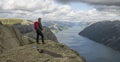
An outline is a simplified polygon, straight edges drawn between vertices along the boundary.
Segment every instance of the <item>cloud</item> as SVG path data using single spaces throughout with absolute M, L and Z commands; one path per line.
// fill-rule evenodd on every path
M 113 0 L 115 1 L 111 0 L 54 0 L 60 3 L 65 3 L 63 4 L 68 3 L 77 2 L 81 2 L 90 4 L 96 8 L 97 10 L 101 11 L 105 11 L 119 13 L 120 15 L 120 0 Z
M 37 17 L 35 16 L 40 17 L 44 16 L 43 15 L 43 14 L 47 14 L 51 12 L 54 12 L 57 7 L 57 5 L 53 3 L 55 2 L 52 0 L 0 0 L 0 16 L 3 17 L 2 15 L 5 15 L 5 17 L 12 17 L 12 16 L 16 17 L 20 17 L 20 14 L 22 18 L 24 16 Z
M 27 11 L 25 10 L 29 11 L 27 10 L 32 11 L 40 9 L 46 8 L 45 4 L 46 5 L 50 4 L 48 3 L 53 3 L 51 1 L 39 0 L 0 0 L 1 3 L 0 4 L 1 9 L 12 10 L 22 10 Z M 51 4 L 50 6 L 52 6 Z M 42 3 L 42 4 L 41 5 L 41 3 Z
M 55 0 L 60 3 L 65 3 L 78 2 L 83 2 L 91 4 L 100 5 L 113 5 L 120 6 L 120 0 L 113 0 L 115 1 L 111 0 Z
M 113 11 L 117 11 L 113 8 L 115 7 L 110 6 L 112 7 L 109 9 L 113 9 L 111 13 L 110 10 L 108 13 L 107 7 L 109 6 L 102 7 L 104 6 L 95 6 L 95 8 L 87 11 L 79 10 L 73 10 L 69 5 L 65 4 L 66 5 L 61 5 L 57 3 L 53 0 L 0 0 L 0 17 L 5 18 L 20 18 L 32 20 L 36 20 L 38 17 L 42 17 L 44 19 L 42 20 L 55 21 L 94 21 L 107 20 L 120 19 L 118 16 L 120 15 L 116 13 L 113 13 Z M 105 11 L 101 11 L 101 9 L 103 10 Z M 66 2 L 68 1 L 66 0 L 65 0 Z M 71 1 L 73 0 L 68 0 Z
M 120 16 L 120 0 L 115 0 L 113 1 L 113 0 L 54 0 L 57 1 L 58 3 L 63 3 L 63 4 L 66 4 L 66 3 L 73 3 L 73 2 L 83 2 L 83 3 L 86 3 L 92 5 L 97 10 L 95 12 L 97 11 L 97 13 L 95 13 L 93 12 L 94 14 L 90 14 L 93 15 L 96 14 L 96 16 L 98 16 L 98 17 L 95 17 L 96 18 L 98 19 L 100 18 L 101 21 L 103 16 L 104 19 L 119 19 L 120 18 L 119 16 Z M 90 17 L 91 19 L 94 19 L 94 17 L 93 16 Z M 105 15 L 105 14 L 107 14 Z M 101 15 L 100 15 L 101 14 Z M 98 15 L 99 15 L 99 16 Z M 92 17 L 92 18 L 91 18 Z
M 6 17 L 4 18 L 10 17 L 11 19 L 11 17 L 15 18 L 19 18 L 32 19 L 32 20 L 37 18 L 40 17 L 41 17 L 46 20 L 59 20 L 63 21 L 70 20 L 70 18 L 73 18 L 66 15 L 70 14 L 69 13 L 73 11 L 70 6 L 66 5 L 60 5 L 56 4 L 53 0 L 8 0 L 10 1 L 6 0 L 2 0 L 2 1 L 0 0 L 0 17 Z
M 99 6 L 94 6 L 98 11 L 102 11 L 109 12 L 117 14 L 120 14 L 120 6 L 109 6 L 97 5 Z

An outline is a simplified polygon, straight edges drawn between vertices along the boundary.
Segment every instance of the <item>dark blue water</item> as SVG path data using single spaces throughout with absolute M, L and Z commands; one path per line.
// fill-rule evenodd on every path
M 95 42 L 95 41 L 89 39 L 78 35 L 78 33 L 82 30 L 84 29 L 82 28 L 77 26 L 75 27 L 74 27 L 64 31 L 62 31 L 56 34 L 57 38 L 58 38 L 59 42 L 65 44 L 74 50 L 76 50 L 79 54 L 85 58 L 87 62 L 120 62 L 120 52 L 114 50 L 109 47 L 103 45 Z

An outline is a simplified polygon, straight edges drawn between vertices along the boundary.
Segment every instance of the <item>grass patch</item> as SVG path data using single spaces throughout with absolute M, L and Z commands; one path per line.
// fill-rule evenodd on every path
M 6 24 L 11 25 L 23 22 L 24 20 L 23 19 L 11 18 L 0 18 L 0 22 L 1 20 L 2 24 Z

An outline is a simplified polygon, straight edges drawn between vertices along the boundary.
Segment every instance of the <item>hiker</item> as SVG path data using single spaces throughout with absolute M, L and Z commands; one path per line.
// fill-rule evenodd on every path
M 42 32 L 43 29 L 41 21 L 43 19 L 39 18 L 37 19 L 39 20 L 34 22 L 34 27 L 36 31 L 37 36 L 36 41 L 37 44 L 41 44 L 39 42 L 39 34 L 41 36 L 42 40 L 42 44 L 45 44 L 44 40 L 44 36 Z

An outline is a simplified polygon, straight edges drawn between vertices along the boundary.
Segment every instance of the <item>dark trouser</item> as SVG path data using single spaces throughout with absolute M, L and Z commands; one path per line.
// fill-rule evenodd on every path
M 39 43 L 39 34 L 41 36 L 42 42 L 43 44 L 44 42 L 44 36 L 42 32 L 43 31 L 37 30 L 36 31 L 37 35 L 36 42 Z

